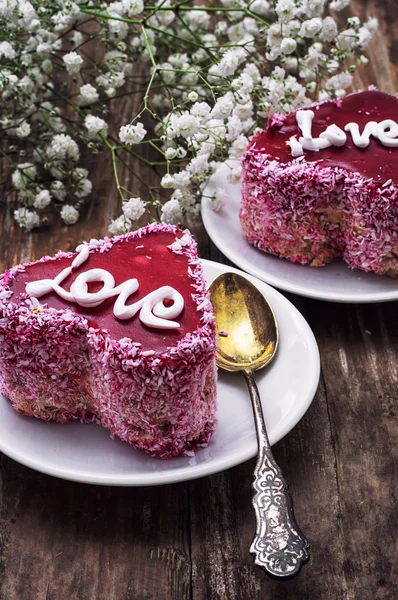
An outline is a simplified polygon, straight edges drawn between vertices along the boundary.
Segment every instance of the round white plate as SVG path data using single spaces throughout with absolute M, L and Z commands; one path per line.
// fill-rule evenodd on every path
M 239 212 L 241 189 L 239 184 L 230 184 L 227 179 L 228 166 L 222 165 L 209 181 L 202 200 L 202 218 L 208 234 L 217 247 L 235 264 L 247 272 L 280 289 L 308 297 L 330 301 L 363 303 L 398 300 L 398 281 L 386 276 L 382 276 L 351 269 L 341 260 L 336 260 L 324 267 L 316 268 L 291 262 L 259 251 L 247 242 L 243 235 L 239 219 Z M 209 198 L 215 191 L 218 186 L 227 190 L 227 201 L 223 210 L 217 213 L 212 209 Z
M 108 431 L 97 425 L 72 422 L 62 425 L 24 416 L 15 411 L 8 400 L 0 394 L 0 450 L 13 459 L 27 466 L 47 474 L 75 481 L 105 485 L 128 486 L 156 485 L 188 480 L 224 470 L 247 460 L 256 454 L 257 448 L 251 405 L 243 375 L 220 373 L 218 385 L 218 424 L 209 446 L 197 452 L 194 457 L 180 457 L 167 460 L 152 458 L 145 453 L 134 449 L 126 443 L 110 438 Z M 317 388 L 320 370 L 319 354 L 315 339 L 307 323 L 295 307 L 276 290 L 249 276 L 252 281 L 265 293 L 275 312 L 280 332 L 280 343 L 276 357 L 268 368 L 257 373 L 256 378 L 262 398 L 267 426 L 271 443 L 277 442 L 293 428 L 308 409 Z M 203 261 L 205 277 L 208 283 L 223 272 L 237 270 L 209 261 Z

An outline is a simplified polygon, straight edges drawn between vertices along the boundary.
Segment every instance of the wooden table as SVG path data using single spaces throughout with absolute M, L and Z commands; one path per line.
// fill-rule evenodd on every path
M 349 305 L 315 301 L 288 295 L 312 326 L 321 352 L 322 374 L 318 392 L 307 414 L 291 433 L 275 446 L 275 455 L 289 480 L 298 520 L 311 543 L 311 560 L 297 579 L 283 583 L 270 580 L 253 564 L 248 550 L 255 528 L 250 494 L 254 461 L 200 480 L 162 487 L 121 489 L 71 483 L 34 472 L 0 454 L 0 600 L 324 600 L 391 600 L 398 598 L 397 545 L 398 524 L 397 453 L 398 436 L 397 419 L 398 351 L 397 304 Z M 11 204 L 1 205 L 0 269 L 63 249 L 72 250 L 80 240 L 105 235 L 110 218 L 118 215 L 108 156 L 98 158 L 95 180 L 95 197 L 78 226 L 56 228 L 27 235 L 14 228 Z M 382 26 L 370 50 L 370 65 L 360 76 L 363 87 L 371 82 L 386 91 L 397 92 L 397 49 L 398 8 L 396 0 L 358 0 L 353 7 L 357 14 L 379 16 Z M 227 263 L 210 241 L 201 227 L 195 229 L 201 256 Z M 124 104 L 124 114 L 117 115 L 119 126 L 127 121 L 128 103 Z

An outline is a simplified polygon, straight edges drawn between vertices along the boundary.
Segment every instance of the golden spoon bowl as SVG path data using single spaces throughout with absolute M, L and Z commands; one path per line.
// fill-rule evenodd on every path
M 216 278 L 210 286 L 211 299 L 216 320 L 217 332 L 221 332 L 217 345 L 217 364 L 220 368 L 230 371 L 239 371 L 243 370 L 254 371 L 262 368 L 268 365 L 274 357 L 277 349 L 279 333 L 275 317 L 271 307 L 263 295 L 250 281 L 236 273 L 225 273 Z M 223 336 L 224 332 L 229 335 Z
M 254 378 L 254 371 L 263 368 L 271 362 L 277 351 L 279 335 L 276 319 L 271 307 L 262 293 L 246 278 L 236 273 L 228 272 L 216 278 L 209 287 L 218 336 L 216 362 L 221 369 L 231 372 L 240 371 L 244 374 L 248 385 L 253 407 L 258 445 L 258 457 L 255 469 L 253 487 L 255 491 L 253 505 L 256 515 L 256 532 L 250 551 L 255 555 L 255 563 L 265 569 L 268 574 L 280 580 L 290 578 L 298 574 L 302 566 L 308 559 L 309 544 L 299 528 L 294 517 L 292 500 L 287 488 L 287 484 L 272 454 L 265 425 L 261 402 Z

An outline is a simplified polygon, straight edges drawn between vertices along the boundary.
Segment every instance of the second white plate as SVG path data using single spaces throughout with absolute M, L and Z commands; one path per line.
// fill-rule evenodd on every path
M 208 447 L 200 450 L 192 457 L 180 457 L 169 460 L 160 460 L 134 449 L 126 443 L 111 439 L 108 431 L 96 425 L 71 422 L 64 425 L 43 421 L 17 413 L 6 398 L 0 394 L 0 450 L 15 460 L 38 471 L 69 480 L 106 485 L 135 486 L 165 484 L 196 478 L 227 469 L 256 455 L 257 447 L 251 404 L 243 375 L 219 373 L 218 390 L 218 424 Z M 307 323 L 294 306 L 277 291 L 254 278 L 249 277 L 265 294 L 273 307 L 280 329 L 280 343 L 276 357 L 270 366 L 255 375 L 262 399 L 265 417 L 271 443 L 277 442 L 292 429 L 308 409 L 317 388 L 320 370 L 319 356 L 316 341 Z M 208 283 L 224 271 L 237 271 L 217 263 L 203 261 L 205 277 Z
M 308 297 L 330 301 L 363 303 L 398 300 L 398 280 L 387 277 L 350 269 L 342 260 L 336 260 L 324 267 L 316 268 L 291 262 L 259 251 L 247 242 L 243 235 L 239 219 L 241 188 L 240 184 L 230 184 L 227 179 L 229 167 L 223 164 L 211 179 L 204 192 L 202 203 L 202 218 L 208 234 L 217 247 L 236 265 L 247 272 L 280 289 Z M 219 186 L 227 191 L 227 201 L 223 210 L 217 214 L 211 207 L 210 197 Z

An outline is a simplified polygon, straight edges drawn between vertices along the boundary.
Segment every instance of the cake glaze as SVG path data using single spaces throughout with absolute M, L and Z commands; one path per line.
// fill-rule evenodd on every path
M 353 141 L 352 135 L 348 132 L 344 145 L 327 147 L 318 151 L 304 150 L 303 155 L 295 158 L 288 141 L 293 137 L 299 138 L 302 134 L 298 125 L 296 111 L 287 115 L 272 115 L 266 130 L 255 135 L 243 157 L 243 180 L 240 216 L 242 227 L 247 240 L 261 250 L 304 264 L 308 263 L 314 266 L 324 265 L 335 257 L 342 256 L 349 266 L 396 277 L 398 273 L 398 148 L 384 145 L 372 135 L 368 147 L 360 148 Z M 356 122 L 361 132 L 369 121 L 398 120 L 398 99 L 373 89 L 349 95 L 343 100 L 321 102 L 303 110 L 313 110 L 312 135 L 317 138 L 328 126 L 337 125 L 343 132 L 348 123 Z
M 26 295 L 26 284 L 40 279 L 53 278 L 64 268 L 69 267 L 76 254 L 60 252 L 54 257 L 45 257 L 34 263 L 16 266 L 0 276 L 0 387 L 19 412 L 43 419 L 64 422 L 73 419 L 96 422 L 108 428 L 112 434 L 149 453 L 163 458 L 190 453 L 208 443 L 215 426 L 216 367 L 215 362 L 215 332 L 213 314 L 194 240 L 188 231 L 183 232 L 173 225 L 155 224 L 126 235 L 89 242 L 89 258 L 75 269 L 62 284 L 68 290 L 77 276 L 89 268 L 107 269 L 119 284 L 132 277 L 137 277 L 140 287 L 131 297 L 131 304 L 163 285 L 170 285 L 183 295 L 184 308 L 178 317 L 178 329 L 155 329 L 142 323 L 138 315 L 126 320 L 118 320 L 111 311 L 116 298 L 110 298 L 95 308 L 83 307 L 65 300 L 52 291 L 39 299 Z M 96 291 L 100 285 L 93 283 L 89 291 Z

